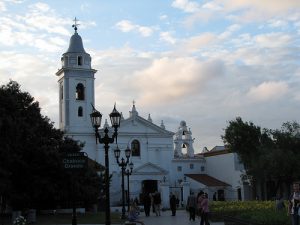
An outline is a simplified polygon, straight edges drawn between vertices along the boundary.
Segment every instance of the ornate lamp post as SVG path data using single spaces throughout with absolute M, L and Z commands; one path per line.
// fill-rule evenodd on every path
M 134 164 L 131 162 L 127 165 L 129 165 L 129 168 L 126 169 L 125 174 L 126 176 L 127 174 L 127 192 L 128 190 L 127 196 L 128 212 L 130 211 L 130 197 L 129 182 L 129 177 L 132 173 L 133 168 Z
M 126 158 L 125 160 L 122 156 L 121 161 L 119 160 L 120 156 L 120 152 L 121 152 L 119 148 L 117 146 L 117 148 L 114 152 L 117 163 L 121 168 L 122 174 L 122 214 L 121 218 L 124 219 L 126 218 L 125 212 L 126 212 L 125 208 L 125 204 L 124 187 L 124 175 L 125 169 L 128 163 L 129 163 L 129 159 L 131 154 L 131 151 L 128 146 L 126 150 L 125 149 L 125 154 Z
M 109 144 L 114 143 L 115 139 L 117 144 L 117 138 L 118 132 L 117 134 L 118 127 L 120 127 L 121 114 L 116 110 L 116 106 L 115 104 L 113 111 L 109 114 L 112 126 L 114 128 L 114 132 L 110 138 L 108 135 L 109 130 L 106 126 L 104 130 L 104 135 L 102 138 L 98 130 L 101 125 L 102 114 L 93 107 L 93 111 L 90 115 L 91 120 L 93 128 L 95 129 L 96 145 L 98 141 L 100 144 L 104 144 L 105 154 L 105 176 L 104 180 L 105 184 L 105 217 L 106 215 L 105 221 L 105 225 L 109 225 L 111 224 L 110 211 L 110 197 L 109 176 L 109 158 L 108 156 Z

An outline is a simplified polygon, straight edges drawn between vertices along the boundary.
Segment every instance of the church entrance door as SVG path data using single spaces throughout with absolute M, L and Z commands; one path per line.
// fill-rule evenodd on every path
M 157 181 L 158 180 L 143 180 L 142 185 L 142 193 L 153 193 L 158 190 Z

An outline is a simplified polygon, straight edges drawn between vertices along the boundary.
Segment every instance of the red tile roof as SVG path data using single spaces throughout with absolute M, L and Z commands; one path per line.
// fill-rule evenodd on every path
M 207 186 L 230 186 L 230 185 L 224 182 L 217 179 L 206 174 L 186 174 L 184 175 L 190 178 Z

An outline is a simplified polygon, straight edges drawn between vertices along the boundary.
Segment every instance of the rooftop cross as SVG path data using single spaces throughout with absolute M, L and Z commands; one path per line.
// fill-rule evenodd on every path
M 77 26 L 81 25 L 77 23 L 78 21 L 76 17 L 75 18 L 73 21 L 74 21 L 74 24 L 71 26 L 74 27 L 75 33 L 77 33 L 77 28 L 78 30 Z

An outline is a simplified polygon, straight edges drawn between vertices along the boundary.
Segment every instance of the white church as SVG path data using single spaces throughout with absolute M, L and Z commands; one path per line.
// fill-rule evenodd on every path
M 160 126 L 153 122 L 149 114 L 148 118 L 143 118 L 139 114 L 134 102 L 127 118 L 122 117 L 118 134 L 118 146 L 123 151 L 128 145 L 132 152 L 130 159 L 134 165 L 132 174 L 129 179 L 130 189 L 130 199 L 139 198 L 142 193 L 152 193 L 159 190 L 162 198 L 162 207 L 169 208 L 169 199 L 170 193 L 174 193 L 182 204 L 186 203 L 187 197 L 192 190 L 195 194 L 202 190 L 208 193 L 209 198 L 213 199 L 214 193 L 218 200 L 244 200 L 249 198 L 249 185 L 240 178 L 243 168 L 235 154 L 229 152 L 222 147 L 216 147 L 210 151 L 199 154 L 194 153 L 192 133 L 185 121 L 178 121 L 178 130 L 174 132 L 166 130 L 162 120 Z M 82 39 L 78 32 L 75 24 L 75 31 L 70 40 L 69 47 L 61 58 L 62 67 L 56 72 L 59 86 L 59 128 L 68 136 L 85 143 L 83 151 L 87 153 L 89 158 L 104 166 L 104 148 L 102 144 L 96 144 L 94 131 L 90 119 L 90 114 L 93 109 L 91 103 L 95 106 L 95 93 L 94 82 L 97 71 L 93 69 L 91 56 L 84 49 Z M 110 191 L 111 206 L 119 205 L 121 201 L 121 170 L 117 163 L 114 154 L 115 144 L 111 144 L 109 152 L 109 168 L 112 179 Z M 114 131 L 105 120 L 104 127 L 108 127 L 111 135 Z M 121 151 L 121 158 L 125 153 Z M 126 193 L 128 191 L 125 184 Z M 104 133 L 102 128 L 100 132 Z

